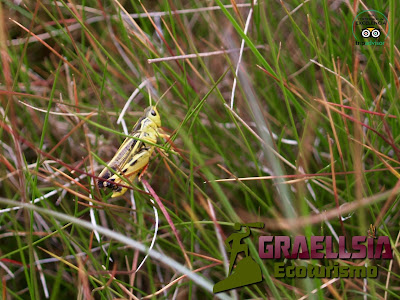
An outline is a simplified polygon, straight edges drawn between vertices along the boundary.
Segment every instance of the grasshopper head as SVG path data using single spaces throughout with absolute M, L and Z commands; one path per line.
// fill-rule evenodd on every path
M 149 106 L 145 111 L 145 116 L 154 122 L 157 126 L 157 127 L 161 127 L 161 119 L 159 114 L 155 106 Z

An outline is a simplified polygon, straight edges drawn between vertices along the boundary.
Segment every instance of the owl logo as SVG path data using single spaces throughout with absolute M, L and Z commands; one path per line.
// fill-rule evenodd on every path
M 368 37 L 378 38 L 381 34 L 380 30 L 376 28 L 370 27 L 371 28 L 366 28 L 361 31 L 361 34 L 363 38 L 370 38 Z

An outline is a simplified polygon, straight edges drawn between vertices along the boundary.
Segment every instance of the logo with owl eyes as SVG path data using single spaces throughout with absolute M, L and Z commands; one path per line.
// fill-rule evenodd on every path
M 386 39 L 390 30 L 390 25 L 388 20 L 386 16 L 381 12 L 374 10 L 368 10 L 359 12 L 353 20 L 352 27 L 352 31 L 356 45 L 362 45 L 360 46 L 369 45 L 384 45 Z
M 371 27 L 367 28 L 366 28 L 361 31 L 361 35 L 363 38 L 367 38 L 371 37 L 373 38 L 377 38 L 381 35 L 381 31 L 377 28 Z

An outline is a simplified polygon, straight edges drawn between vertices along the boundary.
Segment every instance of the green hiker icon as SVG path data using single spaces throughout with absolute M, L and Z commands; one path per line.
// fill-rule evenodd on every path
M 252 234 L 250 228 L 264 228 L 264 223 L 252 223 L 246 224 L 234 223 L 234 229 L 238 232 L 233 233 L 226 239 L 225 243 L 228 252 L 231 252 L 230 259 L 230 263 L 228 272 L 228 276 L 226 279 L 222 280 L 214 285 L 213 292 L 216 293 L 256 283 L 262 281 L 262 276 L 260 267 L 249 254 L 249 250 L 248 245 L 242 242 L 243 239 L 248 237 Z M 235 269 L 232 270 L 238 254 L 244 252 L 245 257 L 239 261 Z M 242 227 L 245 227 L 245 232 L 240 232 Z
M 228 252 L 231 252 L 230 259 L 230 263 L 228 273 L 228 275 L 231 274 L 232 268 L 234 264 L 238 254 L 241 252 L 245 252 L 245 254 L 246 258 L 249 254 L 248 244 L 242 243 L 240 242 L 246 237 L 250 236 L 251 232 L 248 226 L 246 226 L 247 231 L 245 233 L 241 233 L 239 232 L 233 233 L 225 240 L 225 244 Z M 242 226 L 240 223 L 235 223 L 234 226 L 234 230 L 236 231 L 240 231 Z M 232 242 L 232 247 L 230 246 L 230 242 Z

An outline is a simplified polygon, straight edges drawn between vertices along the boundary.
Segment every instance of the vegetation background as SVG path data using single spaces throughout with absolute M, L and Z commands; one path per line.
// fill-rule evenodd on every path
M 0 288 L 3 299 L 108 299 L 112 298 L 197 299 L 216 298 L 307 299 L 397 299 L 400 294 L 399 259 L 399 165 L 400 113 L 398 101 L 400 61 L 399 42 L 398 1 L 310 1 L 177 1 L 95 0 L 71 1 L 1 1 L 0 5 L 1 98 L 0 157 Z M 274 260 L 259 260 L 257 244 L 259 235 L 331 235 L 335 237 L 373 234 L 371 225 L 376 226 L 376 234 L 389 236 L 394 253 L 394 260 L 290 260 L 286 264 L 341 265 L 377 265 L 379 277 L 367 279 L 305 279 L 273 278 Z M 171 134 L 171 140 L 158 141 L 168 154 L 156 150 L 141 183 L 137 181 L 123 197 L 111 199 L 110 192 L 97 189 L 96 177 L 112 157 L 126 136 L 123 132 L 124 124 L 130 130 L 148 105 L 162 98 L 158 105 L 165 131 Z M 229 257 L 222 241 L 231 233 L 235 222 L 265 222 L 265 229 L 255 231 L 247 241 L 251 254 L 262 267 L 264 282 L 216 295 L 212 294 L 212 284 L 225 278 Z M 359 12 L 371 9 L 378 10 L 387 16 L 390 26 L 381 27 L 383 46 L 357 46 L 352 31 L 352 22 Z M 150 257 L 146 257 L 147 247 L 151 247 Z

